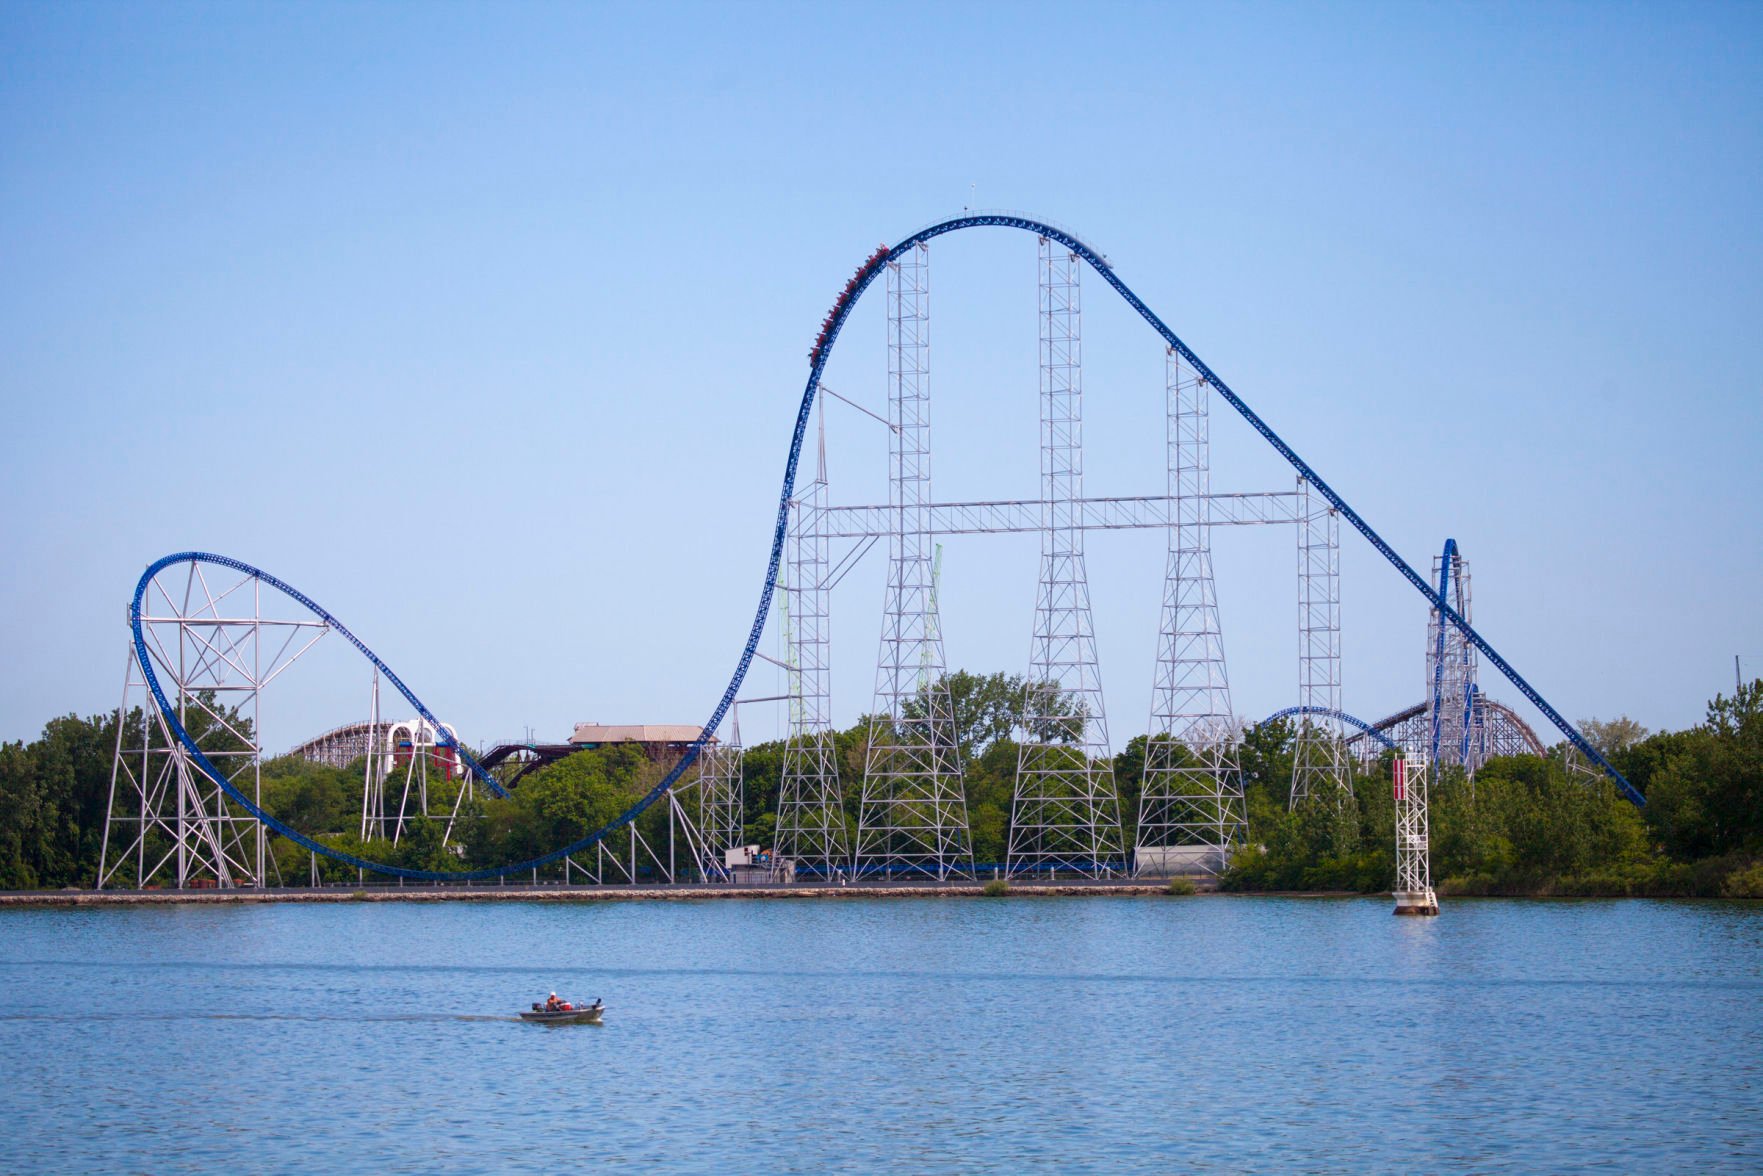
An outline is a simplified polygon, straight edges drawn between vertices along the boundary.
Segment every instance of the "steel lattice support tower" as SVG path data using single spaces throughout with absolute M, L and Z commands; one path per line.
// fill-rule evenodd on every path
M 726 853 L 742 844 L 744 802 L 742 764 L 743 753 L 737 714 L 731 717 L 731 734 L 727 741 L 707 744 L 700 753 L 697 783 L 697 831 L 702 839 L 702 851 L 709 860 L 703 866 L 704 877 L 714 877 L 725 869 Z
M 1294 750 L 1291 807 L 1314 802 L 1344 810 L 1351 797 L 1341 722 L 1341 656 L 1339 555 L 1339 517 L 1332 507 L 1314 495 L 1306 478 L 1297 481 L 1300 504 L 1297 532 L 1299 649 L 1298 706 L 1314 709 L 1300 719 Z
M 261 688 L 319 640 L 328 629 L 317 620 L 288 620 L 263 614 L 260 581 L 250 575 L 215 590 L 195 563 L 151 583 L 143 600 L 142 629 L 155 677 L 176 710 L 179 722 L 232 785 L 261 805 Z M 119 885 L 140 888 L 163 880 L 179 888 L 195 884 L 224 887 L 266 885 L 267 839 L 263 826 L 235 806 L 173 736 L 148 688 L 137 650 L 130 643 L 97 888 Z M 145 718 L 138 728 L 128 720 L 137 706 Z
M 888 264 L 886 278 L 890 437 L 889 568 L 854 865 L 856 872 L 922 872 L 940 879 L 972 869 L 961 768 L 936 607 L 934 543 L 930 525 L 931 461 L 929 374 L 929 248 L 923 242 Z
M 384 774 L 378 761 L 390 746 L 389 724 L 384 724 L 381 719 L 379 674 L 376 667 L 372 675 L 368 721 L 365 725 L 362 816 L 360 835 L 363 841 L 382 835 L 386 822 L 384 798 Z
M 118 728 L 97 889 L 120 887 L 134 889 L 165 883 L 181 889 L 193 883 L 227 886 L 257 884 L 263 877 L 264 860 L 256 845 L 255 821 L 234 815 L 225 798 L 167 731 L 131 652 L 118 717 Z M 167 693 L 187 716 L 195 693 L 169 684 Z M 257 789 L 254 764 L 235 777 L 242 788 Z M 144 719 L 139 725 L 131 721 L 138 712 Z
M 1013 875 L 1048 868 L 1076 869 L 1088 873 L 1111 873 L 1118 867 L 1123 851 L 1087 582 L 1081 512 L 1083 464 L 1081 364 L 1081 259 L 1065 247 L 1042 237 L 1039 243 L 1039 302 L 1041 391 L 1042 547 L 1041 571 L 1008 848 L 1007 870 Z
M 828 876 L 848 861 L 846 827 L 831 720 L 830 619 L 828 578 L 830 542 L 824 528 L 828 483 L 823 419 L 820 430 L 815 478 L 791 503 L 786 584 L 786 645 L 792 701 L 790 729 L 786 742 L 777 816 L 775 852 Z
M 1395 913 L 1401 915 L 1437 915 L 1437 900 L 1430 881 L 1427 776 L 1427 761 L 1422 757 L 1403 752 L 1392 761 L 1393 796 L 1396 814 L 1395 824 L 1397 873 L 1394 896 L 1396 902 Z
M 1426 658 L 1427 754 L 1434 771 L 1446 765 L 1460 766 L 1472 775 L 1485 757 L 1486 724 L 1476 723 L 1473 704 L 1477 654 L 1456 625 L 1444 621 L 1437 607 L 1429 610 Z M 1450 554 L 1435 557 L 1432 568 L 1433 582 L 1443 585 L 1447 599 L 1465 619 L 1473 622 L 1467 564 L 1451 545 Z
M 1167 395 L 1167 485 L 1173 507 L 1151 721 L 1133 867 L 1136 873 L 1221 872 L 1246 825 L 1246 814 L 1210 548 L 1208 387 L 1170 348 L 1166 351 Z

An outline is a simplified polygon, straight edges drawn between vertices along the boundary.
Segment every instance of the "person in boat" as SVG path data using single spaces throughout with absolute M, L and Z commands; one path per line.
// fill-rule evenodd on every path
M 545 1008 L 547 1012 L 555 1012 L 560 1010 L 560 1002 L 555 992 L 551 992 L 546 1002 Z

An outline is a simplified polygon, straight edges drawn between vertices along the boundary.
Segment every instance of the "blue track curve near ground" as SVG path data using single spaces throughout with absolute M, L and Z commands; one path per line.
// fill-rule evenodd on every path
M 980 212 L 936 223 L 873 255 L 840 296 L 810 357 L 810 369 L 788 450 L 768 564 L 753 623 L 726 689 L 703 726 L 708 735 L 717 729 L 731 707 L 757 652 L 774 594 L 787 532 L 788 514 L 803 445 L 822 374 L 835 340 L 861 296 L 887 263 L 920 244 L 953 232 L 989 226 L 1023 231 L 1060 243 L 1091 266 L 1171 347 L 1434 607 L 1463 633 L 1466 639 L 1587 758 L 1600 766 L 1635 805 L 1645 804 L 1643 796 L 1331 487 L 1223 381 L 1119 278 L 1105 256 L 1063 229 L 1019 215 Z M 655 787 L 612 822 L 576 842 L 526 862 L 455 873 L 407 869 L 369 861 L 321 845 L 257 808 L 213 767 L 181 725 L 156 681 L 149 676 L 150 687 L 170 729 L 212 779 L 236 802 L 268 826 L 309 849 L 349 865 L 379 873 L 422 880 L 480 880 L 546 867 L 590 846 L 637 817 L 668 792 L 695 761 L 703 742 L 696 743 Z M 189 555 L 167 557 L 151 567 L 139 585 L 130 619 L 143 669 L 151 675 L 138 608 L 152 573 Z M 204 560 L 255 572 L 242 562 L 203 555 Z M 393 676 L 393 680 L 411 702 L 416 698 Z M 275 580 L 275 584 L 302 601 L 306 600 Z M 350 640 L 371 658 L 365 646 L 351 636 Z

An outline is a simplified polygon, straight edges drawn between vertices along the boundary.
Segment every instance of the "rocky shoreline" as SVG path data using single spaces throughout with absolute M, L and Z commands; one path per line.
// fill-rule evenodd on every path
M 497 901 L 687 901 L 744 899 L 939 898 L 986 898 L 984 883 L 951 883 L 947 884 L 882 884 L 741 886 L 719 885 L 640 886 L 433 886 L 248 890 L 53 891 L 0 893 L 0 906 L 120 906 L 176 904 L 219 905 L 294 903 Z M 1167 884 L 1136 881 L 1056 883 L 1011 883 L 1008 894 L 1013 897 L 1136 897 L 1168 895 Z

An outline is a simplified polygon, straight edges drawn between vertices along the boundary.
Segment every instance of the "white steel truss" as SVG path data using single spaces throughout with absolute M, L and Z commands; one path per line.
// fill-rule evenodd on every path
M 1394 757 L 1392 763 L 1393 794 L 1396 813 L 1396 854 L 1395 913 L 1410 915 L 1437 915 L 1439 906 L 1430 881 L 1429 849 L 1427 763 L 1423 756 L 1402 753 Z
M 1163 528 L 1170 542 L 1157 690 L 1133 868 L 1219 868 L 1245 828 L 1237 745 L 1211 571 L 1211 527 L 1291 524 L 1299 537 L 1300 706 L 1340 710 L 1338 520 L 1301 480 L 1293 492 L 1213 493 L 1209 486 L 1207 387 L 1168 356 L 1168 492 L 1147 497 L 1083 497 L 1078 261 L 1044 240 L 1039 247 L 1043 494 L 1036 500 L 931 502 L 923 252 L 913 253 L 889 273 L 890 411 L 887 417 L 823 385 L 822 391 L 889 429 L 891 489 L 887 504 L 830 506 L 822 421 L 817 476 L 792 502 L 783 637 L 795 697 L 779 802 L 778 851 L 829 875 L 839 861 L 845 818 L 830 720 L 829 592 L 884 537 L 889 538 L 890 568 L 876 700 L 854 849 L 858 868 L 919 866 L 934 872 L 965 858 L 967 839 L 957 759 L 936 734 L 946 720 L 934 687 L 944 668 L 934 597 L 937 537 L 953 534 L 1036 533 L 1042 536 L 1042 577 L 1008 847 L 1011 872 L 1124 860 L 1085 576 L 1083 531 Z M 1294 804 L 1315 793 L 1340 806 L 1350 794 L 1338 720 L 1315 714 L 1301 722 L 1294 768 Z M 835 559 L 830 540 L 850 541 Z
M 185 732 L 226 783 L 263 809 L 261 730 L 267 689 L 324 638 L 332 626 L 272 584 L 266 599 L 262 578 L 193 559 L 167 565 L 146 584 L 139 623 L 150 669 Z M 269 829 L 227 795 L 175 733 L 147 686 L 145 669 L 131 640 L 98 881 L 100 886 L 236 887 L 268 885 L 277 864 L 268 851 Z M 376 671 L 368 722 L 345 726 L 297 747 L 292 754 L 338 767 L 365 756 L 360 836 L 398 841 L 412 819 L 433 819 L 446 846 L 476 785 L 441 732 L 457 742 L 453 727 L 419 718 L 387 724 L 380 720 Z M 313 835 L 341 833 L 320 828 Z
M 1437 608 L 1429 610 L 1426 656 L 1427 753 L 1434 772 L 1446 764 L 1462 767 L 1471 776 L 1486 758 L 1487 726 L 1476 722 L 1473 704 L 1477 665 L 1476 651 L 1456 625 L 1445 621 Z M 1469 569 L 1459 554 L 1452 561 L 1449 601 L 1465 619 L 1472 621 Z M 1434 557 L 1431 583 L 1437 584 L 1443 572 L 1443 555 Z
M 374 670 L 370 746 L 365 768 L 362 839 L 379 838 L 398 844 L 410 820 L 437 816 L 430 809 L 430 771 L 437 770 L 447 779 L 457 781 L 441 842 L 449 844 L 463 802 L 474 790 L 456 753 L 457 731 L 449 722 L 437 726 L 420 717 L 383 724 L 379 722 L 378 670 Z M 440 737 L 443 729 L 455 744 L 451 747 Z M 395 808 L 388 804 L 388 796 L 396 796 Z
M 635 884 L 642 878 L 642 863 L 648 861 L 655 877 L 670 884 L 685 880 L 688 869 L 702 881 L 726 881 L 729 875 L 721 859 L 711 851 L 700 826 L 682 796 L 697 786 L 700 779 L 694 777 L 666 792 L 665 842 L 659 840 L 662 831 L 657 831 L 655 844 L 639 828 L 639 821 L 626 822 L 622 836 L 617 830 L 594 843 L 592 860 L 584 861 L 571 854 L 564 858 L 560 867 L 552 867 L 566 884 L 624 885 Z M 532 879 L 537 884 L 540 874 L 535 868 Z M 615 840 L 624 840 L 624 846 L 615 845 Z
M 789 561 L 784 589 L 785 650 L 792 704 L 777 810 L 775 852 L 827 877 L 848 862 L 846 827 L 831 718 L 830 617 L 830 537 L 818 526 L 825 513 L 828 483 L 823 413 L 819 419 L 816 477 L 792 502 L 788 541 Z
M 142 603 L 142 631 L 154 676 L 193 742 L 232 786 L 261 805 L 262 690 L 329 632 L 323 621 L 264 615 L 261 581 L 249 574 L 214 589 L 202 564 L 174 563 L 149 582 Z M 96 887 L 231 887 L 267 885 L 267 830 L 229 799 L 172 732 L 150 691 L 137 652 L 131 640 Z M 137 726 L 128 720 L 137 707 L 145 720 Z
M 1307 481 L 1300 477 L 1296 486 L 1302 503 L 1297 531 L 1298 591 L 1298 704 L 1307 710 L 1300 718 L 1294 748 L 1291 808 L 1314 802 L 1344 811 L 1351 798 L 1341 719 L 1341 670 L 1339 556 L 1339 518 L 1334 509 L 1312 491 Z
M 727 852 L 742 845 L 744 800 L 742 766 L 743 753 L 737 708 L 731 708 L 730 737 L 725 741 L 707 743 L 699 753 L 697 781 L 697 828 L 702 838 L 702 850 L 706 860 L 703 866 L 704 876 L 711 877 L 726 871 Z
M 989 533 L 1025 533 L 1041 531 L 1052 504 L 1032 499 L 959 503 L 931 503 L 927 508 L 929 532 L 934 535 Z M 1176 525 L 1177 497 L 1170 496 L 1083 498 L 1072 501 L 1073 525 L 1081 530 L 1164 529 Z M 1204 494 L 1207 526 L 1298 523 L 1300 495 L 1290 492 Z M 892 523 L 891 507 L 881 505 L 828 507 L 807 524 L 826 538 L 860 538 L 890 534 Z
M 890 462 L 889 570 L 853 868 L 856 873 L 921 873 L 939 879 L 971 871 L 971 856 L 960 762 L 937 613 L 933 541 L 929 517 L 931 474 L 929 370 L 929 245 L 922 243 L 887 265 Z
M 1220 873 L 1246 826 L 1245 804 L 1236 747 L 1238 732 L 1232 707 L 1213 572 L 1210 541 L 1208 388 L 1205 381 L 1171 349 L 1166 352 L 1168 490 L 1173 503 L 1161 627 L 1133 866 L 1137 874 Z
M 1115 872 L 1121 865 L 1123 850 L 1085 566 L 1083 536 L 1076 503 L 1081 500 L 1083 475 L 1080 258 L 1043 237 L 1039 243 L 1039 297 L 1041 396 L 1042 544 L 1041 574 L 1008 846 L 1007 871 L 1013 875 L 1060 868 L 1098 875 Z
M 336 768 L 345 768 L 369 754 L 374 746 L 383 744 L 386 725 L 371 720 L 347 724 L 301 743 L 283 754 Z
M 377 762 L 386 747 L 390 745 L 389 725 L 382 721 L 380 706 L 379 673 L 376 666 L 372 672 L 368 723 L 356 725 L 364 730 L 364 755 L 362 820 L 359 834 L 363 841 L 383 835 L 387 823 L 384 800 L 384 773 Z M 345 739 L 343 749 L 332 749 L 339 754 L 347 750 L 354 741 Z M 326 737 L 321 737 L 320 744 L 330 742 Z M 345 761 L 338 766 L 346 767 L 350 761 Z M 398 823 L 402 825 L 402 812 Z
M 1497 756 L 1531 755 L 1541 758 L 1549 754 L 1534 730 L 1510 708 L 1471 689 L 1471 753 L 1476 767 Z M 1373 724 L 1374 729 L 1414 756 L 1424 758 L 1431 741 L 1430 701 L 1411 706 Z M 1381 744 L 1357 732 L 1348 738 L 1348 750 L 1357 761 L 1370 763 L 1381 753 Z

